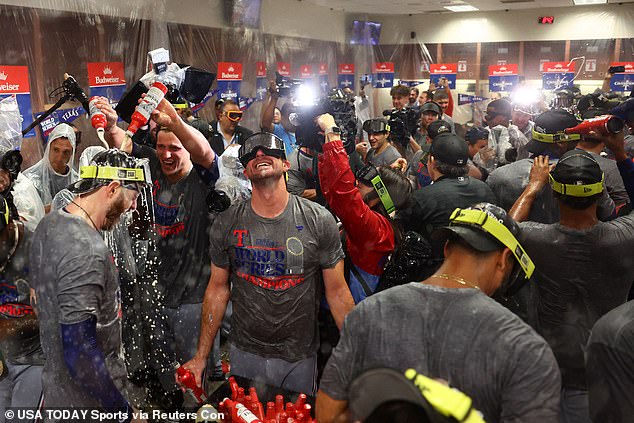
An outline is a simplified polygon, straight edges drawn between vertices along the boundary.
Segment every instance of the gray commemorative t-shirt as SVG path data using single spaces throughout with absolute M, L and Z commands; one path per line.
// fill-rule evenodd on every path
M 110 375 L 120 391 L 124 393 L 126 374 L 122 353 L 120 293 L 117 274 L 112 255 L 100 234 L 83 219 L 62 209 L 50 213 L 43 218 L 34 233 L 30 254 L 32 285 L 36 292 L 40 326 L 40 338 L 46 358 L 42 381 L 46 405 L 52 407 L 100 407 L 100 403 L 72 379 L 65 363 L 60 324 L 70 324 L 82 322 L 95 315 L 97 321 L 96 335 L 98 347 L 102 352 Z
M 578 230 L 562 226 L 558 223 L 549 225 L 532 222 L 519 223 L 522 230 L 521 243 L 536 266 L 531 285 L 532 296 L 536 314 L 531 318 L 531 323 L 550 344 L 561 368 L 562 386 L 575 389 L 586 389 L 585 366 L 588 339 L 593 325 L 600 317 L 626 301 L 634 276 L 634 260 L 631 255 L 634 245 L 634 213 L 606 222 L 600 222 L 588 229 Z
M 322 290 L 322 269 L 332 268 L 344 258 L 338 230 L 333 216 L 322 206 L 291 194 L 286 209 L 276 218 L 263 218 L 252 211 L 250 200 L 236 204 L 217 217 L 212 226 L 210 241 L 211 261 L 218 267 L 231 267 L 231 297 L 233 306 L 231 339 L 237 348 L 265 357 L 279 358 L 292 362 L 314 355 L 319 343 L 317 316 Z
M 377 155 L 375 153 L 375 149 L 370 149 L 366 158 L 366 161 L 373 164 L 375 167 L 382 166 L 388 166 L 390 165 L 399 158 L 401 158 L 401 156 L 397 149 L 393 145 L 388 145 L 384 151 Z
M 364 371 L 379 367 L 388 367 L 404 373 L 409 367 L 429 377 L 442 379 L 471 397 L 475 408 L 483 413 L 486 422 L 558 422 L 560 387 L 560 375 L 553 353 L 545 341 L 531 328 L 510 311 L 475 289 L 449 289 L 417 283 L 409 283 L 374 295 L 359 303 L 346 317 L 340 339 L 325 369 L 319 388 L 335 400 L 347 400 L 349 384 Z

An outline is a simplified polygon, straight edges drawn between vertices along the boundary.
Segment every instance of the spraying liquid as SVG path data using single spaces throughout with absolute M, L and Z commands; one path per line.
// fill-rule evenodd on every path
M 168 91 L 166 86 L 159 81 L 153 83 L 146 95 L 136 107 L 135 111 L 132 115 L 130 124 L 126 132 L 126 137 L 122 146 L 122 150 L 126 151 L 129 143 L 131 143 L 131 139 L 138 130 L 140 128 L 148 123 L 151 114 L 157 107 Z
M 90 98 L 89 104 L 89 108 L 91 121 L 91 125 L 96 129 L 98 138 L 102 143 L 107 150 L 109 147 L 105 139 L 105 128 L 107 123 L 107 119 L 104 113 L 97 107 L 96 102 L 98 98 L 94 96 Z

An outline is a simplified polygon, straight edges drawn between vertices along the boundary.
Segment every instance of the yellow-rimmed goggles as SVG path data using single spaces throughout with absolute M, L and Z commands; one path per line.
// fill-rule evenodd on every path
M 413 369 L 408 369 L 405 373 L 405 377 L 414 383 L 428 403 L 439 413 L 446 417 L 454 418 L 457 422 L 468 423 L 486 423 L 478 411 L 474 409 L 471 398 L 465 394 L 442 383 L 418 373 Z
M 128 168 L 105 166 L 88 165 L 90 166 L 80 166 L 80 179 L 98 179 L 113 180 L 129 182 L 137 182 L 143 184 L 149 184 L 151 181 L 142 168 Z
M 577 134 L 565 134 L 564 132 L 560 132 L 555 134 L 547 134 L 538 132 L 534 128 L 532 131 L 532 139 L 545 143 L 552 143 L 573 141 L 581 139 L 581 135 Z
M 2 212 L 3 221 L 2 222 L 4 226 L 8 226 L 10 219 L 10 211 L 8 202 L 3 197 L 2 201 L 4 205 L 4 209 Z
M 373 186 L 377 194 L 387 213 L 390 214 L 396 210 L 392 199 L 376 167 L 375 167 L 370 163 L 357 171 L 355 175 L 356 179 L 368 186 Z
M 554 191 L 563 195 L 575 197 L 589 197 L 594 195 L 599 194 L 603 191 L 604 185 L 604 174 L 602 174 L 602 178 L 600 182 L 595 183 L 591 184 L 579 185 L 566 184 L 558 182 L 553 177 L 551 173 L 549 176 L 550 184 L 553 190 Z
M 525 274 L 527 279 L 530 278 L 535 269 L 535 265 L 519 242 L 506 226 L 485 212 L 480 210 L 472 209 L 458 209 L 455 210 L 450 217 L 450 226 L 454 224 L 464 224 L 478 227 L 492 236 L 505 246 L 511 250 Z

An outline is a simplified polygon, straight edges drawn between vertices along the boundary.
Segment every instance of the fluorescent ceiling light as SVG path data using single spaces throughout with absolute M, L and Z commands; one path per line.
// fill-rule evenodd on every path
M 607 2 L 607 0 L 573 0 L 573 3 L 576 5 L 582 5 L 601 4 L 606 4 Z
M 451 11 L 456 12 L 465 12 L 476 11 L 480 10 L 473 6 L 469 5 L 459 5 L 455 6 L 445 6 L 444 8 Z

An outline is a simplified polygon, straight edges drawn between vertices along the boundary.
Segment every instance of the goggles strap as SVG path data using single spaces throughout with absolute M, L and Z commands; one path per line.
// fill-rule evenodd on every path
M 390 214 L 395 211 L 395 207 L 393 201 L 390 196 L 388 191 L 379 175 L 378 174 L 370 180 L 381 201 L 388 214 Z
M 144 169 L 140 168 L 127 168 L 104 166 L 84 166 L 80 167 L 80 179 L 99 179 L 116 180 L 146 183 L 146 181 Z

